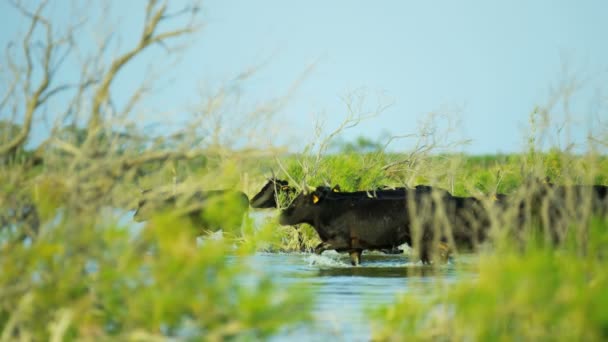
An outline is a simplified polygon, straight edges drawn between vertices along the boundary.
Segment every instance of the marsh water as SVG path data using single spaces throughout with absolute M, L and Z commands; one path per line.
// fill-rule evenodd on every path
M 321 255 L 306 253 L 257 253 L 252 256 L 250 265 L 253 270 L 270 276 L 279 286 L 297 284 L 304 287 L 313 293 L 313 324 L 288 329 L 272 338 L 272 341 L 324 341 L 330 339 L 334 341 L 369 341 L 372 333 L 368 312 L 379 306 L 392 303 L 399 295 L 414 296 L 424 299 L 429 290 L 439 291 L 462 279 L 472 279 L 477 275 L 466 265 L 474 264 L 476 255 L 460 255 L 446 265 L 431 267 L 409 259 L 406 254 L 390 255 L 374 252 L 364 252 L 361 266 L 351 266 L 348 254 L 340 254 L 333 251 L 326 251 Z M 131 221 L 130 226 L 137 231 L 143 228 L 143 224 L 133 224 L 131 220 L 132 212 L 123 218 L 125 223 Z M 263 219 L 267 215 L 255 217 Z
M 394 301 L 398 295 L 417 296 L 426 296 L 426 290 L 448 286 L 464 276 L 469 279 L 475 275 L 452 264 L 432 268 L 412 262 L 404 255 L 364 254 L 364 263 L 356 267 L 351 266 L 347 255 L 326 251 L 322 256 L 303 253 L 283 254 L 273 253 L 258 253 L 253 258 L 253 264 L 271 274 L 276 282 L 287 284 L 297 282 L 314 292 L 313 314 L 314 320 L 312 326 L 292 329 L 275 337 L 273 341 L 294 340 L 308 341 L 323 340 L 366 341 L 371 339 L 371 326 L 368 318 L 369 310 Z M 473 256 L 464 256 L 469 260 Z

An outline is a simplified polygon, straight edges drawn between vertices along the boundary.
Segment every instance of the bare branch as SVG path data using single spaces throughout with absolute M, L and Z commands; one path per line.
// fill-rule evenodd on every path
M 97 89 L 94 96 L 92 112 L 88 126 L 89 131 L 93 133 L 97 130 L 101 123 L 101 106 L 108 101 L 110 86 L 120 70 L 131 60 L 138 55 L 150 45 L 194 32 L 195 28 L 191 26 L 171 31 L 155 34 L 159 24 L 163 19 L 163 15 L 166 14 L 167 7 L 167 3 L 163 3 L 158 9 L 154 9 L 156 5 L 157 1 L 149 0 L 146 10 L 146 19 L 140 40 L 136 46 L 113 61 L 110 67 L 102 78 L 101 84 Z
M 30 92 L 30 87 L 31 77 L 33 70 L 33 63 L 31 54 L 31 50 L 32 36 L 37 26 L 43 19 L 41 16 L 41 14 L 47 4 L 46 0 L 41 2 L 38 7 L 34 13 L 32 13 L 26 9 L 18 2 L 10 0 L 10 4 L 15 8 L 24 16 L 31 19 L 31 21 L 27 32 L 24 37 L 22 41 L 22 47 L 26 61 L 26 74 L 24 88 L 26 94 Z
M 13 93 L 15 93 L 18 83 L 19 85 L 19 80 L 18 71 L 15 67 L 11 66 L 11 70 L 14 74 L 13 79 L 0 102 L 0 111 L 3 111 L 2 110 L 10 98 L 16 94 Z
M 394 170 L 399 166 L 406 165 L 406 170 L 414 172 L 415 167 L 425 156 L 434 151 L 441 151 L 454 146 L 462 145 L 468 143 L 468 140 L 447 140 L 453 128 L 453 124 L 448 115 L 431 112 L 425 120 L 419 123 L 418 133 L 409 134 L 400 136 L 395 136 L 394 139 L 412 138 L 416 138 L 415 144 L 411 151 L 403 158 L 388 163 L 382 166 L 381 170 L 385 171 Z M 437 118 L 447 121 L 448 127 L 440 131 Z M 392 136 L 384 147 L 387 148 L 389 143 L 394 140 Z
M 25 119 L 22 129 L 10 142 L 0 147 L 0 156 L 11 155 L 27 140 L 30 132 L 34 113 L 41 103 L 40 100 L 42 94 L 48 87 L 50 83 L 50 64 L 53 50 L 55 46 L 52 35 L 52 28 L 49 22 L 40 15 L 46 3 L 44 0 L 33 15 L 18 4 L 13 2 L 14 5 L 22 14 L 31 19 L 30 27 L 23 41 L 23 46 L 27 64 L 25 83 L 26 102 L 24 115 Z M 45 28 L 46 32 L 46 45 L 42 62 L 43 66 L 43 77 L 33 94 L 29 96 L 33 68 L 30 47 L 32 35 L 38 23 L 42 24 Z
M 57 94 L 68 90 L 78 88 L 83 90 L 89 87 L 94 84 L 95 84 L 95 80 L 88 80 L 81 84 L 65 84 L 58 86 L 57 86 L 52 89 L 51 89 L 42 96 L 39 101 L 39 105 L 45 103 L 48 99 Z
M 181 16 L 190 13 L 195 14 L 201 9 L 196 5 L 191 6 L 193 7 L 187 6 L 180 10 L 175 12 L 176 13 L 168 13 L 162 15 L 164 16 L 160 19 L 165 20 Z
M 64 151 L 74 156 L 79 156 L 82 154 L 81 153 L 80 149 L 75 146 L 64 141 L 56 137 L 52 137 L 51 142 L 51 143 L 59 148 Z

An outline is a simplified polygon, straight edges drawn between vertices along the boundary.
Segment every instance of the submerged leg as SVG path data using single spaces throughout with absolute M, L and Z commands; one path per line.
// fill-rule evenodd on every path
M 423 242 L 419 252 L 420 254 L 420 258 L 423 264 L 430 264 L 431 262 L 431 253 L 429 243 Z
M 351 230 L 350 235 L 350 247 L 352 248 L 349 252 L 352 266 L 358 266 L 361 262 L 361 257 L 362 251 L 360 243 L 358 236 L 355 232 Z
M 357 249 L 349 251 L 351 262 L 352 265 L 354 266 L 358 266 L 361 262 L 361 258 L 362 250 L 360 249 Z

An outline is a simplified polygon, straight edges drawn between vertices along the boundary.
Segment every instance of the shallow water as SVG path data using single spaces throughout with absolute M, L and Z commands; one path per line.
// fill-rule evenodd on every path
M 368 318 L 368 311 L 381 305 L 390 304 L 400 294 L 423 297 L 428 289 L 437 289 L 437 284 L 448 285 L 462 279 L 471 279 L 477 276 L 466 265 L 475 263 L 476 255 L 459 255 L 457 260 L 441 266 L 431 267 L 409 260 L 407 255 L 388 255 L 376 252 L 364 252 L 361 266 L 351 266 L 348 254 L 340 254 L 333 251 L 326 251 L 321 255 L 302 253 L 256 253 L 251 259 L 252 268 L 271 276 L 274 281 L 284 285 L 296 283 L 308 287 L 314 294 L 313 316 L 314 320 L 312 325 L 288 330 L 272 338 L 271 341 L 325 341 L 330 339 L 334 341 L 367 341 L 371 339 L 371 328 Z M 131 221 L 132 211 L 122 218 L 135 234 L 143 228 L 143 224 L 136 224 Z M 266 215 L 252 215 L 259 224 Z
M 253 266 L 271 274 L 274 280 L 286 284 L 297 282 L 313 290 L 315 302 L 313 311 L 314 321 L 313 326 L 287 331 L 273 338 L 274 341 L 308 341 L 323 340 L 366 341 L 371 339 L 371 328 L 367 318 L 368 309 L 393 302 L 398 294 L 417 296 L 423 296 L 424 290 L 435 286 L 439 281 L 449 285 L 462 277 L 470 279 L 473 275 L 451 264 L 433 268 L 409 261 L 406 255 L 363 254 L 363 265 L 355 267 L 351 266 L 347 255 L 326 251 L 322 256 L 300 253 L 288 254 L 260 253 L 253 256 Z M 459 263 L 472 259 L 465 255 Z

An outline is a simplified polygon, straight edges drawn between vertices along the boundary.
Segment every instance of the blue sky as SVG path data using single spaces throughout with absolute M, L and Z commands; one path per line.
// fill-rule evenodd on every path
M 391 106 L 381 114 L 346 132 L 343 137 L 347 140 L 364 135 L 376 140 L 390 134 L 398 135 L 416 132 L 418 122 L 434 111 L 448 112 L 461 121 L 452 139 L 469 138 L 472 143 L 460 149 L 472 153 L 518 152 L 523 150 L 529 116 L 535 106 L 543 106 L 550 100 L 552 91 L 565 76 L 564 65 L 568 67 L 569 73 L 585 80 L 584 87 L 573 95 L 569 129 L 561 132 L 560 145 L 569 141 L 582 142 L 590 129 L 599 129 L 598 120 L 608 121 L 608 115 L 603 107 L 608 104 L 608 47 L 605 36 L 608 31 L 608 2 L 604 1 L 381 1 L 287 1 L 271 0 L 249 1 L 211 0 L 203 3 L 205 27 L 185 56 L 173 67 L 171 79 L 153 100 L 153 106 L 161 113 L 194 104 L 200 88 L 220 85 L 252 65 L 264 64 L 258 73 L 243 86 L 242 108 L 280 96 L 313 65 L 288 103 L 277 116 L 278 131 L 269 138 L 279 143 L 289 143 L 297 149 L 312 137 L 313 117 L 325 115 L 325 127 L 329 130 L 337 126 L 347 113 L 342 97 L 355 90 L 363 90 L 370 107 L 376 105 L 378 93 Z M 114 3 L 122 16 L 121 29 L 126 41 L 135 36 L 140 23 L 136 14 L 144 8 L 143 1 Z M 128 93 L 138 77 L 123 77 L 114 91 Z M 2 4 L 0 18 L 5 28 L 18 27 L 13 16 L 8 17 Z M 564 113 L 558 105 L 551 113 L 555 126 L 565 122 Z M 408 149 L 410 141 L 401 141 L 394 145 L 394 149 Z M 162 58 L 163 50 L 150 51 L 151 58 Z M 2 36 L 11 32 L 3 29 Z M 553 137 L 548 144 L 558 141 Z

